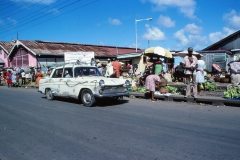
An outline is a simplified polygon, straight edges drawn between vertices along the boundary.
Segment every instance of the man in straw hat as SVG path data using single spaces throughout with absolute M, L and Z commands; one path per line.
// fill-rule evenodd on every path
M 189 97 L 191 94 L 191 86 L 193 89 L 194 98 L 197 98 L 197 92 L 196 75 L 196 69 L 198 66 L 198 62 L 196 56 L 193 55 L 193 49 L 194 48 L 190 47 L 188 49 L 188 55 L 183 58 L 182 64 L 182 68 L 186 70 L 184 71 L 186 80 L 185 82 L 186 84 L 186 93 L 185 97 Z

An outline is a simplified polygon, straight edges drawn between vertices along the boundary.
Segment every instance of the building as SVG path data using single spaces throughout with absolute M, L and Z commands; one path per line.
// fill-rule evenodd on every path
M 9 65 L 9 63 L 8 56 L 11 50 L 14 45 L 14 43 L 12 42 L 8 42 L 0 41 L 0 67 L 8 67 Z
M 113 58 L 118 56 L 119 54 L 130 53 L 134 52 L 135 48 L 122 47 L 108 46 L 97 45 L 81 44 L 74 43 L 56 42 L 41 41 L 37 40 L 36 41 L 20 40 L 16 40 L 8 55 L 9 63 L 8 67 L 23 67 L 27 66 L 38 67 L 44 67 L 44 68 L 52 66 L 57 64 L 61 64 L 64 63 L 64 52 L 94 52 L 95 58 L 96 59 L 100 59 L 100 61 L 105 61 L 109 58 Z
M 229 67 L 228 64 L 229 62 L 237 60 L 240 54 L 240 30 L 236 32 L 211 45 L 207 47 L 200 51 L 199 52 L 205 56 L 203 58 L 207 64 L 208 70 L 211 70 L 211 66 L 213 63 L 217 64 L 221 67 L 222 71 L 227 71 Z

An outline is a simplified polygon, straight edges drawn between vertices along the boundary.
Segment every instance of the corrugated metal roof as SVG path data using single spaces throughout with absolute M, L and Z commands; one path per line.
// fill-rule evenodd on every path
M 37 41 L 19 40 L 22 44 L 28 48 L 36 54 L 41 54 L 39 55 L 48 54 L 56 55 L 60 54 L 64 54 L 64 52 L 77 52 L 81 51 L 86 52 L 94 52 L 96 56 L 116 56 L 119 54 L 131 53 L 135 52 L 135 48 L 120 47 L 110 46 L 102 46 L 98 45 L 82 44 L 73 43 L 57 42 Z M 139 48 L 138 52 L 142 52 L 144 50 L 140 50 Z
M 8 55 L 14 45 L 14 43 L 12 42 L 8 42 L 0 41 L 0 47 L 6 51 L 7 53 Z

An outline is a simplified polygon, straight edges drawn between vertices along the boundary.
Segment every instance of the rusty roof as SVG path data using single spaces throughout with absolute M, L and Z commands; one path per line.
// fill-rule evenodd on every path
M 6 51 L 4 52 L 7 52 L 8 55 L 9 53 L 14 45 L 14 44 L 15 43 L 11 42 L 0 41 L 0 47 L 4 50 Z
M 41 41 L 37 40 L 35 41 L 23 40 L 19 40 L 20 44 L 22 43 L 25 47 L 36 54 L 44 55 L 45 54 L 50 54 L 55 55 L 64 54 L 64 52 L 94 52 L 96 56 L 117 56 L 118 54 L 122 54 L 131 53 L 135 52 L 135 48 L 122 47 L 110 46 L 95 45 L 85 44 L 72 43 L 58 42 Z M 138 52 L 143 52 L 143 50 L 139 49 Z

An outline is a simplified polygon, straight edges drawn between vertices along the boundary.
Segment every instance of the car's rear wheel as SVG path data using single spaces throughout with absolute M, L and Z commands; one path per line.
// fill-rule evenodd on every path
M 84 89 L 81 93 L 81 100 L 84 106 L 90 107 L 93 106 L 96 101 L 96 100 L 92 92 L 90 92 L 92 91 L 88 89 Z
M 46 92 L 46 98 L 49 100 L 53 100 L 54 98 L 54 96 L 51 90 L 52 89 L 47 89 Z

